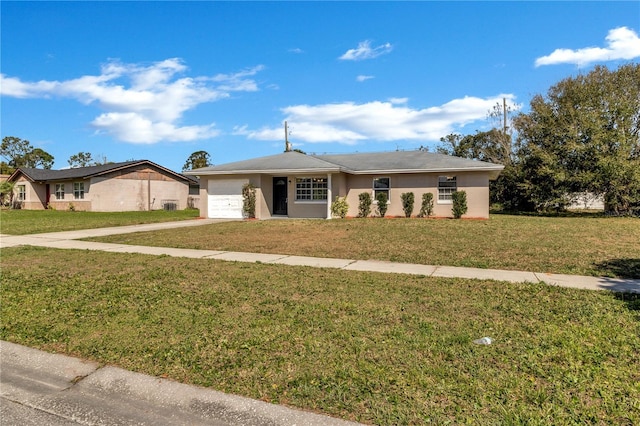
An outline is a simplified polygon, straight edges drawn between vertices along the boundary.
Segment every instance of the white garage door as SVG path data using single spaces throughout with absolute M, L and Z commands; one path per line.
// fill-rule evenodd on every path
M 245 179 L 225 179 L 221 180 L 209 180 L 208 187 L 208 218 L 243 218 L 243 213 L 242 209 L 243 205 L 242 188 L 249 181 Z

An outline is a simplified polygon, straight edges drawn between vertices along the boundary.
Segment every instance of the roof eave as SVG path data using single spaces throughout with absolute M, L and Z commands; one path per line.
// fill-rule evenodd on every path
M 258 169 L 236 170 L 229 171 L 223 170 L 212 170 L 204 171 L 206 170 L 184 172 L 184 174 L 198 176 L 221 175 L 236 175 L 259 174 L 277 175 L 298 174 L 304 173 L 311 174 L 316 174 L 337 173 L 343 171 L 339 168 L 329 168 L 317 169 L 313 168 L 309 169 L 301 168 L 303 169 Z
M 424 173 L 457 172 L 487 172 L 492 173 L 497 172 L 498 174 L 503 170 L 504 166 L 500 165 L 495 165 L 495 167 L 472 168 L 456 167 L 433 168 L 423 169 L 400 169 L 356 170 L 345 170 L 345 172 L 356 175 L 369 174 L 403 174 Z
M 124 170 L 131 167 L 136 166 L 143 164 L 147 164 L 158 168 L 184 181 L 191 181 L 187 177 L 182 174 L 173 171 L 148 160 L 141 160 L 136 162 L 127 164 L 122 166 L 95 173 L 84 176 L 88 178 L 99 176 L 106 174 L 112 173 L 116 171 Z

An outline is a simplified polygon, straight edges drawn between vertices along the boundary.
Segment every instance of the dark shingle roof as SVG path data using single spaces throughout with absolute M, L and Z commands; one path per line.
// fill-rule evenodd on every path
M 479 171 L 484 170 L 489 171 L 502 170 L 503 166 L 485 162 L 423 151 L 395 151 L 390 152 L 320 155 L 316 157 L 341 166 L 348 172 L 355 174 L 386 172 L 420 172 L 453 171 L 472 170 Z
M 84 179 L 127 168 L 135 165 L 146 164 L 159 168 L 174 175 L 182 180 L 189 181 L 194 180 L 191 178 L 172 171 L 147 160 L 137 160 L 124 162 L 99 165 L 58 170 L 54 170 L 31 168 L 20 168 L 15 171 L 9 179 L 11 179 L 19 173 L 23 174 L 31 180 L 40 182 L 47 181 L 54 181 L 77 179 Z
M 314 172 L 323 173 L 340 171 L 340 166 L 323 160 L 313 156 L 302 154 L 294 151 L 290 151 L 275 155 L 257 158 L 197 169 L 184 173 L 197 175 L 222 174 L 239 174 L 262 173 L 285 173 Z

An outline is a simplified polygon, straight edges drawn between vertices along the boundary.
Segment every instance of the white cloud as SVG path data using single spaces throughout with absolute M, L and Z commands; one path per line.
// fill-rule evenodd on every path
M 367 80 L 375 78 L 373 77 L 375 76 L 363 75 L 359 75 L 356 77 L 356 81 L 359 82 L 363 82 Z
M 186 77 L 176 78 L 188 70 L 180 59 L 172 58 L 148 65 L 124 64 L 114 59 L 102 66 L 100 76 L 86 76 L 64 81 L 23 82 L 19 79 L 0 74 L 0 94 L 20 98 L 42 98 L 59 97 L 75 99 L 85 104 L 93 104 L 105 111 L 90 123 L 100 132 L 110 134 L 119 140 L 134 143 L 154 143 L 162 141 L 186 141 L 202 139 L 217 135 L 218 131 L 213 129 L 213 125 L 180 126 L 178 122 L 186 112 L 195 108 L 200 104 L 217 101 L 229 97 L 231 92 L 259 90 L 257 83 L 251 78 L 263 69 L 261 65 L 231 74 L 219 74 L 215 76 Z
M 340 60 L 350 60 L 357 61 L 375 58 L 384 54 L 390 53 L 393 48 L 390 43 L 386 43 L 382 45 L 372 48 L 369 41 L 367 40 L 359 43 L 357 48 L 353 49 L 349 49 L 346 53 L 339 57 Z
M 298 105 L 286 107 L 282 110 L 291 126 L 296 130 L 292 137 L 295 141 L 311 143 L 328 142 L 354 144 L 364 140 L 379 141 L 396 141 L 403 140 L 426 141 L 436 141 L 440 138 L 471 122 L 486 119 L 487 114 L 496 103 L 502 103 L 502 98 L 507 98 L 513 109 L 520 109 L 514 102 L 515 96 L 502 94 L 488 98 L 466 97 L 450 101 L 442 105 L 421 109 L 411 109 L 406 98 L 393 98 L 387 102 L 377 101 L 360 104 L 350 102 L 316 105 Z M 249 130 L 246 126 L 236 128 L 236 134 L 242 134 L 250 139 L 265 140 L 282 140 L 282 128 L 263 128 L 259 130 Z
M 606 37 L 607 47 L 603 48 L 599 47 L 591 47 L 574 50 L 568 49 L 557 49 L 550 54 L 536 59 L 535 66 L 550 65 L 567 63 L 582 66 L 590 63 L 619 60 L 628 60 L 640 57 L 640 39 L 636 32 L 626 27 L 621 27 L 610 30 Z
M 139 144 L 153 144 L 164 140 L 177 141 L 189 141 L 203 139 L 217 136 L 220 132 L 214 129 L 214 124 L 206 126 L 187 126 L 177 127 L 173 124 L 169 122 L 154 122 L 139 114 L 130 112 L 128 113 L 108 113 L 102 114 L 92 121 L 92 125 L 96 128 L 98 132 L 105 132 L 110 134 L 122 141 Z

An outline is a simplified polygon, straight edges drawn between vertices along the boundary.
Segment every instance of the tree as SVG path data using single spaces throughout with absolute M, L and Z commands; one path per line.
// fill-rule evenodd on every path
M 13 206 L 14 192 L 15 186 L 15 182 L 4 181 L 0 183 L 0 204 L 4 206 Z
M 84 152 L 80 152 L 72 155 L 67 161 L 72 169 L 79 167 L 83 167 L 92 166 L 95 164 L 90 152 Z
M 50 154 L 43 150 L 39 148 L 35 148 L 30 152 L 26 155 L 24 167 L 36 168 L 41 167 L 45 169 L 51 169 L 53 165 L 54 161 L 54 157 Z
M 6 159 L 8 166 L 15 169 L 16 168 L 24 166 L 24 160 L 29 152 L 31 152 L 33 148 L 28 140 L 24 140 L 13 136 L 7 136 L 2 139 L 2 143 L 0 146 L 0 155 Z
M 437 148 L 437 152 L 444 154 L 490 162 L 493 163 L 507 165 L 512 163 L 512 151 L 511 136 L 495 128 L 488 131 L 481 132 L 477 131 L 476 134 L 463 136 L 458 134 L 451 134 L 439 140 L 444 144 Z
M 0 148 L 0 155 L 6 159 L 8 167 L 15 169 L 22 167 L 26 167 L 35 168 L 39 166 L 46 169 L 50 169 L 53 165 L 54 157 L 45 151 L 39 148 L 34 149 L 28 140 L 24 140 L 13 136 L 8 136 L 3 138 Z
M 518 134 L 519 153 L 522 175 L 521 187 L 537 209 L 560 208 L 570 202 L 573 194 L 583 191 L 604 196 L 606 208 L 610 212 L 627 213 L 640 207 L 640 64 L 627 64 L 611 72 L 605 67 L 599 65 L 586 75 L 566 78 L 550 88 L 545 96 L 537 95 L 530 101 L 530 113 L 519 114 L 514 121 Z
M 212 165 L 211 161 L 210 156 L 206 151 L 196 151 L 189 156 L 182 169 L 184 171 L 198 169 L 196 168 L 208 167 Z

